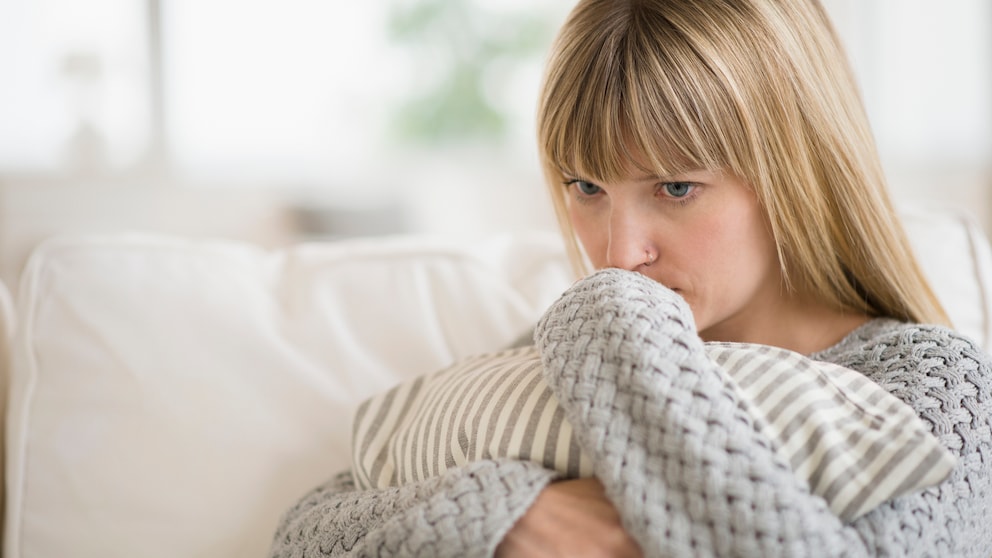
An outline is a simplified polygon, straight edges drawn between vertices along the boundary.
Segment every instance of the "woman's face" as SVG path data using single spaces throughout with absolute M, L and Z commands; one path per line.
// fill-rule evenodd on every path
M 571 222 L 586 253 L 596 268 L 613 267 L 640 272 L 679 293 L 690 304 L 700 336 L 706 340 L 736 341 L 745 339 L 756 319 L 782 305 L 784 291 L 778 259 L 767 221 L 754 193 L 746 183 L 731 174 L 701 170 L 670 177 L 632 175 L 624 181 L 607 184 L 570 176 L 566 181 L 566 198 Z

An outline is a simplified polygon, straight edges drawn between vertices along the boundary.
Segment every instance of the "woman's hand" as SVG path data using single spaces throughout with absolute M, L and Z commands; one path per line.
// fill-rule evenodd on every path
M 640 558 L 642 554 L 638 544 L 622 527 L 619 513 L 606 497 L 602 484 L 595 477 L 557 482 L 544 489 L 526 513 L 507 534 L 496 550 L 496 558 L 541 557 L 587 557 Z

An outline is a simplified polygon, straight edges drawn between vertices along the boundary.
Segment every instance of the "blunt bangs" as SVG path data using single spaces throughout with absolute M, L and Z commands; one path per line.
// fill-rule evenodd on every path
M 737 170 L 731 145 L 739 144 L 741 130 L 736 130 L 738 142 L 728 138 L 727 122 L 741 121 L 740 115 L 731 108 L 736 104 L 698 49 L 690 46 L 694 43 L 659 13 L 628 6 L 623 18 L 613 18 L 608 29 L 579 25 L 570 27 L 587 33 L 561 36 L 551 68 L 557 71 L 547 76 L 539 117 L 539 143 L 547 172 L 557 172 L 561 176 L 608 182 L 624 179 L 633 171 L 659 176 L 671 176 L 699 168 Z M 658 44 L 676 45 L 671 51 L 659 52 Z

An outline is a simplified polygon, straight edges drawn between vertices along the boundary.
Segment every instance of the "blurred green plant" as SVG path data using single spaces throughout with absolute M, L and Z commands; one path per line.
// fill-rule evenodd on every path
M 389 21 L 390 39 L 411 51 L 417 74 L 435 77 L 427 89 L 401 102 L 393 117 L 394 131 L 404 140 L 433 145 L 465 141 L 497 142 L 505 136 L 508 120 L 507 108 L 492 100 L 496 95 L 486 89 L 499 85 L 499 70 L 541 55 L 550 41 L 552 29 L 549 22 L 535 10 L 499 11 L 486 10 L 477 0 L 409 0 L 393 3 Z

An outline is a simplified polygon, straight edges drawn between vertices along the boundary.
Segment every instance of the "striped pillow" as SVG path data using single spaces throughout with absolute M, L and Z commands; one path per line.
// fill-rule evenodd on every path
M 729 384 L 738 390 L 760 429 L 776 444 L 776 450 L 842 520 L 852 520 L 898 494 L 940 483 L 948 474 L 956 461 L 907 405 L 854 370 L 807 358 L 795 352 L 769 346 L 726 343 L 706 343 L 708 354 L 727 374 Z M 532 460 L 571 478 L 592 476 L 591 460 L 581 452 L 563 412 L 542 376 L 540 354 L 533 346 L 470 357 L 434 374 L 423 376 L 364 402 L 358 409 L 353 432 L 353 470 L 358 486 L 383 488 L 421 480 L 474 460 L 500 458 Z

